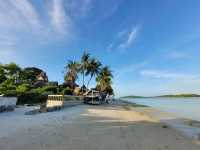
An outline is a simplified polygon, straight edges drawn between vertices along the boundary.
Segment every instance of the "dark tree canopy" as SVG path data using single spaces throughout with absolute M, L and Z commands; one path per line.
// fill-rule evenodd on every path
M 24 68 L 21 75 L 22 80 L 24 80 L 28 82 L 34 83 L 37 79 L 38 76 L 42 74 L 41 73 L 45 72 L 44 71 L 38 68 L 34 67 L 26 67 L 28 68 Z M 44 78 L 47 78 L 46 73 L 44 74 Z

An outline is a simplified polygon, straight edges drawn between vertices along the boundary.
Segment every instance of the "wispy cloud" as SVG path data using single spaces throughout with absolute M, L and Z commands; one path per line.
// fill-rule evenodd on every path
M 38 15 L 35 9 L 31 3 L 29 2 L 31 1 L 23 0 L 8 0 L 14 7 L 17 11 L 30 26 L 31 24 L 31 27 L 36 28 L 36 27 L 40 27 L 40 23 Z
M 17 44 L 15 43 L 20 40 L 20 38 L 26 34 L 30 36 L 32 36 L 32 35 L 40 32 L 41 30 L 41 22 L 39 18 L 39 16 L 36 10 L 30 2 L 31 1 L 25 0 L 9 0 L 5 1 L 1 1 L 0 4 L 0 30 L 1 34 L 0 38 L 4 40 L 1 43 L 1 45 L 6 45 L 4 44 L 9 43 L 9 45 L 13 44 Z
M 125 49 L 129 47 L 129 46 L 133 44 L 133 43 L 137 37 L 139 28 L 138 26 L 134 26 L 127 34 L 127 36 L 126 36 L 124 41 L 119 45 L 119 48 Z
M 69 16 L 68 17 L 64 8 L 63 0 L 53 0 L 52 3 L 52 5 L 50 9 L 49 8 L 49 13 L 51 20 L 52 25 L 53 25 L 55 30 L 61 33 L 64 33 L 65 29 L 67 29 L 67 28 L 71 22 Z
M 54 0 L 35 2 L 37 1 L 23 0 L 7 0 L 5 1 L 0 1 L 0 39 L 4 39 L 0 44 L 8 45 L 14 44 L 21 43 L 22 40 L 25 45 L 24 40 L 28 40 L 32 41 L 32 39 L 36 40 L 41 43 L 51 40 L 55 41 L 55 37 L 63 37 L 63 34 L 65 38 L 75 34 L 69 34 L 74 31 L 73 28 L 75 25 L 73 21 L 77 18 L 80 18 L 86 15 L 91 7 L 92 1 L 90 0 Z M 40 7 L 35 7 L 38 5 L 43 5 Z M 17 39 L 15 41 L 12 39 Z
M 24 46 L 30 44 L 34 41 L 36 45 L 45 44 L 48 40 L 48 42 L 52 41 L 56 41 L 57 37 L 62 37 L 63 39 L 70 36 L 75 34 L 68 34 L 72 32 L 72 15 L 78 11 L 74 11 L 80 7 L 82 8 L 81 14 L 87 9 L 90 0 L 84 0 L 84 5 L 79 7 L 79 3 L 73 3 L 73 8 L 70 4 L 68 7 L 70 0 L 66 1 L 62 0 L 51 0 L 47 2 L 43 1 L 39 4 L 43 5 L 41 9 L 34 5 L 34 1 L 26 0 L 8 0 L 4 1 L 0 1 L 0 45 L 1 49 L 11 49 L 14 47 L 22 46 L 22 42 Z
M 1 61 L 3 60 L 7 60 L 7 58 L 12 58 L 17 52 L 20 53 L 27 51 L 27 49 L 36 48 L 47 44 L 51 44 L 55 42 L 61 41 L 64 39 L 67 41 L 69 34 L 65 34 L 71 32 L 69 17 L 66 12 L 63 6 L 64 1 L 60 0 L 51 0 L 47 2 L 43 1 L 36 5 L 36 1 L 24 0 L 7 0 L 5 1 L 0 1 L 0 57 Z M 41 4 L 43 9 L 35 6 Z M 51 17 L 48 17 L 49 12 L 51 12 Z
M 26 37 L 34 36 L 41 31 L 41 24 L 39 16 L 36 10 L 33 6 L 31 2 L 27 0 L 9 0 L 5 1 L 1 1 L 0 4 L 0 45 L 1 51 L 14 50 L 16 50 L 17 45 L 22 45 L 21 43 L 26 44 L 25 39 L 29 39 Z M 1 52 L 4 53 L 5 55 L 5 52 Z
M 142 76 L 150 77 L 151 78 L 166 79 L 185 80 L 198 80 L 196 79 L 200 80 L 200 76 L 195 74 L 191 74 L 179 73 L 170 72 L 166 71 L 154 70 L 144 70 L 140 72 Z
M 152 95 L 167 94 L 188 93 L 199 93 L 200 91 L 198 87 L 199 87 L 200 81 L 200 76 L 197 74 L 193 74 L 176 72 L 172 72 L 160 70 L 144 70 L 140 72 L 143 77 L 149 77 L 145 79 L 145 87 L 152 87 L 153 84 L 155 88 L 154 90 L 148 89 L 149 94 L 156 93 Z M 156 81 L 154 80 L 151 79 L 156 79 Z M 147 81 L 148 79 L 148 83 Z
M 134 26 L 132 28 L 123 30 L 118 33 L 115 39 L 111 42 L 107 48 L 107 49 L 109 52 L 113 50 L 114 48 L 122 52 L 123 52 L 132 45 L 133 45 L 134 42 L 137 38 L 139 34 L 138 31 L 139 33 L 140 26 L 138 25 Z

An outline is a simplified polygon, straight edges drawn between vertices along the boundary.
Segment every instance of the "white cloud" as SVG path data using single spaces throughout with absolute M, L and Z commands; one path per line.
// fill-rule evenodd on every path
M 9 1 L 15 8 L 19 13 L 19 15 L 21 15 L 30 26 L 31 24 L 31 27 L 35 28 L 39 28 L 40 26 L 39 16 L 38 15 L 35 9 L 31 3 L 29 2 L 31 1 L 25 0 L 9 0 Z
M 28 55 L 28 50 L 32 50 L 35 49 L 34 54 L 36 57 L 36 52 L 39 48 L 48 46 L 55 43 L 63 42 L 67 43 L 77 35 L 77 30 L 74 30 L 76 27 L 77 20 L 80 21 L 79 19 L 87 19 L 85 18 L 89 13 L 89 11 L 92 7 L 92 0 L 50 0 L 46 1 L 22 0 L 2 0 L 0 3 L 0 62 L 23 60 L 19 58 L 23 57 L 26 58 L 25 55 Z M 45 48 L 44 51 L 48 51 Z
M 53 0 L 52 3 L 52 5 L 50 9 L 49 8 L 49 13 L 51 20 L 52 25 L 53 25 L 55 30 L 61 33 L 65 32 L 65 31 L 68 27 L 71 21 L 70 20 L 69 16 L 67 16 L 66 12 L 64 7 L 63 0 Z
M 34 42 L 38 44 L 43 44 L 52 41 L 57 41 L 54 39 L 68 39 L 75 35 L 75 33 L 69 34 L 75 31 L 73 29 L 75 25 L 73 22 L 75 18 L 80 18 L 86 15 L 91 7 L 91 0 L 76 0 L 78 1 L 70 0 L 56 0 L 42 1 L 38 2 L 29 0 L 7 0 L 5 1 L 0 1 L 0 40 L 1 38 L 0 46 L 8 46 L 13 45 L 17 46 L 17 44 L 21 45 L 21 43 L 25 44 Z M 42 6 L 35 7 L 40 4 Z
M 138 32 L 140 28 L 137 24 L 136 26 L 135 26 L 128 30 L 126 29 L 122 31 L 119 32 L 114 40 L 108 45 L 107 50 L 109 52 L 111 52 L 114 48 L 120 51 L 121 52 L 123 52 L 132 45 L 137 38 L 138 34 Z
M 140 72 L 142 76 L 150 77 L 153 78 L 164 79 L 168 79 L 183 80 L 200 80 L 200 76 L 195 74 L 191 74 L 179 73 L 174 73 L 165 71 L 155 70 L 144 70 Z
M 35 48 L 51 43 L 57 42 L 64 39 L 67 41 L 69 34 L 65 34 L 71 32 L 71 28 L 68 26 L 69 22 L 67 22 L 68 17 L 65 12 L 62 3 L 56 0 L 54 5 L 52 0 L 46 3 L 43 1 L 40 3 L 44 9 L 40 9 L 34 5 L 35 1 L 25 0 L 7 0 L 5 1 L 0 1 L 0 57 L 1 61 L 12 61 L 11 58 L 16 57 L 14 58 L 21 57 L 15 54 L 19 54 L 23 55 L 28 49 Z M 48 16 L 49 11 L 53 11 L 53 17 L 54 24 L 52 25 L 49 17 Z M 47 7 L 52 4 L 53 8 Z
M 26 0 L 8 0 L 6 1 L 0 1 L 0 45 L 1 51 L 4 49 L 8 49 L 10 50 L 14 48 L 20 47 L 24 46 L 29 45 L 34 42 L 34 46 L 48 43 L 51 41 L 55 41 L 60 38 L 65 39 L 62 37 L 68 37 L 69 34 L 65 34 L 71 32 L 71 24 L 69 16 L 66 13 L 63 3 L 65 1 L 59 0 L 53 0 L 46 2 L 41 2 L 42 8 L 48 8 L 39 10 L 39 8 L 34 6 L 34 1 Z M 51 18 L 47 17 L 50 12 Z M 50 6 L 52 7 L 47 7 Z
M 41 29 L 41 24 L 38 13 L 31 3 L 27 0 L 8 0 L 6 1 L 1 1 L 0 4 L 0 29 L 1 35 L 0 33 L 1 44 L 0 42 L 1 49 L 5 46 L 10 49 L 11 47 L 9 46 L 15 46 L 18 42 L 21 44 L 22 40 L 24 44 L 24 38 L 20 41 L 21 38 L 26 36 L 30 37 L 37 34 L 38 33 L 40 33 Z
M 182 73 L 178 72 L 174 72 L 159 70 L 144 70 L 139 73 L 144 77 L 141 81 L 142 82 L 137 84 L 143 84 L 142 88 L 139 91 L 146 95 L 157 95 L 168 94 L 187 93 L 200 93 L 199 87 L 200 81 L 200 75 L 196 74 Z M 137 87 L 135 87 L 136 89 L 137 91 Z M 155 79 L 157 80 L 152 80 Z
M 119 48 L 125 49 L 129 47 L 135 40 L 137 38 L 139 27 L 137 26 L 133 27 L 127 34 L 127 36 L 125 40 L 124 39 L 124 43 L 123 41 L 119 46 Z

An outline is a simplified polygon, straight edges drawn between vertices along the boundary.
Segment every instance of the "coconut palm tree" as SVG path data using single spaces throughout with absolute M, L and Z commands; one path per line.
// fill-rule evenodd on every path
M 65 81 L 72 81 L 73 85 L 74 85 L 76 80 L 78 77 L 78 73 L 80 66 L 80 64 L 78 62 L 74 61 L 72 61 L 70 60 L 65 68 L 66 70 Z
M 86 86 L 85 85 L 85 78 L 86 72 L 88 68 L 89 64 L 90 54 L 85 51 L 84 52 L 81 58 L 81 62 L 80 71 L 82 75 L 83 80 L 82 81 L 82 87 Z
M 87 89 L 89 86 L 89 84 L 93 77 L 98 75 L 100 73 L 100 69 L 102 68 L 100 68 L 102 64 L 99 62 L 101 61 L 99 61 L 94 58 L 92 58 L 89 62 L 86 73 L 86 75 L 90 75 L 90 80 L 89 78 L 87 85 Z
M 97 84 L 97 88 L 102 92 L 106 92 L 106 94 L 108 93 L 107 89 L 108 89 L 110 90 L 112 82 L 112 80 L 113 76 L 111 71 L 108 66 L 106 66 L 102 68 L 99 74 L 96 79 Z

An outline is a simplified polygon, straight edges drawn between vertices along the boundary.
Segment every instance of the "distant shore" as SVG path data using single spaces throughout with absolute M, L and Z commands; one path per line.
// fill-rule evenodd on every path
M 196 94 L 175 94 L 173 95 L 167 95 L 153 96 L 148 96 L 150 97 L 146 96 L 134 96 L 134 95 L 119 97 L 122 98 L 198 98 L 199 97 L 200 99 L 200 95 Z

